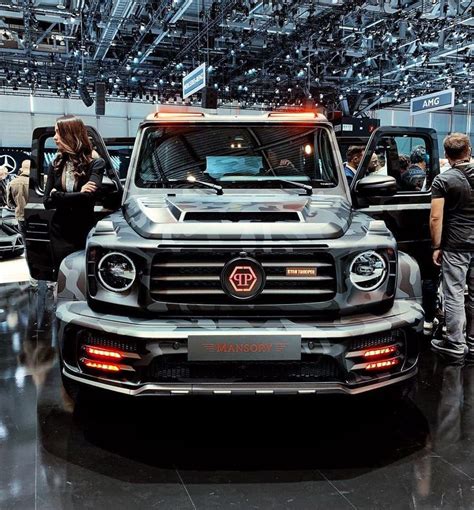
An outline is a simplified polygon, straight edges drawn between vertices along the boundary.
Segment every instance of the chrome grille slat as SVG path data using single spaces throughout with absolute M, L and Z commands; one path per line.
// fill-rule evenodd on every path
M 271 250 L 267 248 L 223 247 L 217 247 L 210 249 L 176 249 L 159 251 L 152 262 L 150 280 L 150 295 L 153 300 L 167 303 L 209 305 L 217 306 L 223 305 L 239 307 L 251 305 L 271 305 L 320 302 L 332 299 L 336 292 L 336 274 L 333 259 L 327 252 L 309 249 L 291 250 L 276 247 Z M 262 293 L 250 301 L 243 302 L 227 295 L 221 285 L 221 273 L 228 262 L 237 257 L 243 250 L 247 256 L 258 261 L 262 266 L 265 273 L 266 281 Z M 298 268 L 315 270 L 315 276 L 301 274 L 303 276 L 287 275 L 287 268 Z
M 298 277 L 282 275 L 267 275 L 266 278 L 267 281 L 288 281 L 311 282 L 330 282 L 335 280 L 332 276 L 318 276 Z
M 315 263 L 301 262 L 296 262 L 292 261 L 287 263 L 277 262 L 263 262 L 262 265 L 264 268 L 269 267 L 293 267 L 324 268 L 322 267 L 329 268 L 333 265 L 329 263 L 321 263 L 313 262 Z

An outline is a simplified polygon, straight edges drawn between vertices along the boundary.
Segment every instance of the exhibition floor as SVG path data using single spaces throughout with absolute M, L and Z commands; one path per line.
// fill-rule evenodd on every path
M 184 397 L 136 400 L 115 399 L 106 406 L 86 406 L 81 401 L 75 406 L 62 391 L 57 363 L 52 292 L 42 284 L 34 292 L 25 284 L 12 283 L 0 286 L 0 502 L 1 510 L 105 508 L 122 509 L 339 509 L 474 508 L 474 365 L 454 365 L 443 362 L 424 347 L 414 399 L 396 402 L 372 397 L 360 398 L 193 398 Z

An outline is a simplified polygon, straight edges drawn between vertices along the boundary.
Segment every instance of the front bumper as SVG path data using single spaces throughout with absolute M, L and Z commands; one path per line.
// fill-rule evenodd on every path
M 363 314 L 326 321 L 314 321 L 292 318 L 258 320 L 222 319 L 156 320 L 113 316 L 92 311 L 85 302 L 70 302 L 59 305 L 57 312 L 60 326 L 59 335 L 63 372 L 70 379 L 102 389 L 135 396 L 189 394 L 303 394 L 328 393 L 357 394 L 401 382 L 415 375 L 418 352 L 418 335 L 422 329 L 423 312 L 419 304 L 410 300 L 395 300 L 393 307 L 383 314 Z M 212 362 L 205 364 L 187 361 L 188 338 L 197 334 L 204 334 L 210 337 L 224 335 L 228 338 L 249 335 L 260 339 L 266 336 L 286 334 L 296 335 L 301 338 L 302 365 L 311 369 L 298 371 L 299 362 L 291 362 L 291 377 L 285 380 L 284 364 L 254 361 L 247 363 Z M 81 366 L 81 349 L 92 337 L 97 345 L 129 347 L 135 352 L 129 361 L 133 372 L 124 372 L 120 375 L 99 373 Z M 352 361 L 355 352 L 361 352 L 363 345 L 372 348 L 396 343 L 399 362 L 396 367 L 367 374 L 355 369 L 359 360 Z M 162 367 L 157 370 L 155 364 L 165 362 L 166 370 Z M 190 375 L 197 366 L 198 378 Z M 255 374 L 247 380 L 242 374 Z M 214 367 L 221 374 L 216 377 Z M 229 366 L 229 378 L 226 370 Z

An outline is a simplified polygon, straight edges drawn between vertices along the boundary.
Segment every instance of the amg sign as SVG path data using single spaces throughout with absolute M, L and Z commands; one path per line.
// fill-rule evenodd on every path
M 446 90 L 412 99 L 410 105 L 410 113 L 413 115 L 432 112 L 438 110 L 453 107 L 455 98 L 455 89 L 451 88 Z

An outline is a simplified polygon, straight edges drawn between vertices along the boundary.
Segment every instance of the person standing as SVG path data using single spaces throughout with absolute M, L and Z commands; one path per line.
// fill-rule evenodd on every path
M 54 140 L 58 149 L 58 153 L 49 170 L 43 201 L 46 209 L 55 209 L 50 225 L 50 238 L 55 267 L 57 271 L 63 259 L 68 255 L 74 252 L 85 248 L 88 233 L 95 223 L 94 212 L 95 197 L 100 188 L 105 167 L 105 161 L 101 158 L 94 158 L 93 148 L 88 136 L 87 130 L 82 120 L 71 115 L 57 119 Z
M 15 217 L 18 222 L 20 232 L 24 238 L 25 236 L 25 225 L 24 210 L 28 200 L 29 179 L 31 159 L 25 159 L 22 163 L 18 176 L 10 181 L 7 188 L 7 203 L 8 207 L 15 210 Z
M 344 163 L 344 172 L 348 182 L 349 186 L 350 186 L 353 180 L 358 167 L 362 159 L 365 150 L 363 146 L 350 146 L 348 149 L 346 154 L 347 162 Z
M 444 144 L 445 153 L 451 168 L 435 178 L 432 185 L 432 196 L 430 222 L 434 264 L 442 267 L 442 274 L 446 329 L 446 339 L 433 339 L 431 343 L 435 350 L 448 356 L 457 357 L 463 356 L 467 353 L 474 358 L 474 164 L 470 160 L 472 148 L 468 136 L 460 133 L 454 133 L 445 137 Z M 468 287 L 467 303 L 464 294 L 466 283 Z M 466 337 L 463 333 L 466 324 Z
M 23 242 L 26 250 L 26 226 L 24 212 L 25 207 L 28 201 L 29 180 L 31 161 L 28 157 L 22 163 L 17 177 L 11 180 L 8 185 L 6 194 L 7 198 L 7 206 L 15 211 L 15 217 L 18 223 L 18 227 L 23 239 Z M 31 287 L 36 288 L 38 287 L 38 280 L 34 279 L 30 274 L 30 283 Z

